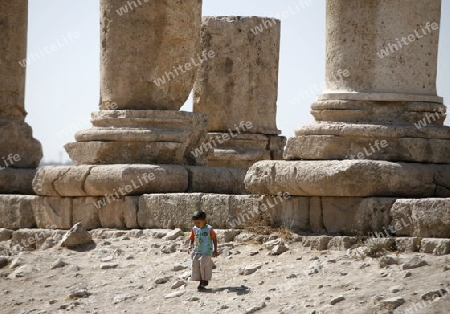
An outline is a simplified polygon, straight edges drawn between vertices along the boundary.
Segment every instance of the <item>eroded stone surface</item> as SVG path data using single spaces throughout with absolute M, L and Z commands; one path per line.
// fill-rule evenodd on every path
M 209 114 L 208 130 L 223 132 L 237 125 L 242 121 L 250 121 L 254 125 L 246 133 L 279 134 L 276 124 L 276 105 L 278 90 L 278 67 L 280 36 L 280 20 L 257 17 L 204 17 L 201 32 L 201 43 L 203 51 L 214 51 L 215 57 L 202 64 L 198 70 L 194 88 L 194 111 Z M 261 23 L 267 23 L 262 32 L 255 32 L 255 27 L 259 27 Z
M 123 0 L 101 0 L 101 109 L 106 109 L 113 103 L 117 104 L 117 109 L 146 109 L 179 110 L 188 97 L 193 85 L 195 74 L 195 69 L 183 70 L 177 68 L 188 63 L 192 63 L 192 59 L 198 60 L 201 18 L 201 0 L 182 2 L 175 0 L 142 2 L 141 7 L 137 8 L 128 13 L 120 15 L 115 11 L 124 6 Z M 123 45 L 125 39 L 127 44 Z
M 427 199 L 400 199 L 396 201 L 391 210 L 392 220 L 392 225 L 399 227 L 396 235 L 404 235 L 420 237 L 433 237 L 450 238 L 450 199 L 434 198 L 429 198 Z
M 120 197 L 127 195 L 136 195 L 157 192 L 161 193 L 168 192 L 179 192 L 188 190 L 188 172 L 184 167 L 173 165 L 103 165 L 99 166 L 78 166 L 74 167 L 70 166 L 46 167 L 40 168 L 34 181 L 34 188 L 37 194 L 41 195 L 56 196 L 93 196 L 116 195 Z
M 27 228 L 31 228 L 36 226 L 35 218 L 33 214 L 32 207 L 32 202 L 37 196 L 19 195 L 0 195 L 0 228 L 14 229 Z
M 442 197 L 450 195 L 450 179 L 448 175 L 450 171 L 450 165 L 419 164 L 409 163 L 397 163 L 382 161 L 356 160 L 345 160 L 343 161 L 261 161 L 252 166 L 247 173 L 245 181 L 246 189 L 252 193 L 268 195 L 276 194 L 281 191 L 287 192 L 291 195 L 304 196 L 375 196 L 431 197 L 435 196 Z

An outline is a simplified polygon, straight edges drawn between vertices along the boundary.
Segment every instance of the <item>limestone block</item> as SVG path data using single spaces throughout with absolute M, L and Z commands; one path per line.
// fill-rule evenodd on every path
M 240 228 L 243 226 L 251 224 L 259 216 L 262 211 L 260 207 L 262 198 L 258 196 L 242 195 L 231 195 L 192 193 L 187 194 L 181 193 L 175 193 L 171 194 L 149 194 L 141 196 L 139 202 L 138 221 L 140 228 L 181 228 L 189 231 L 193 225 L 191 219 L 194 212 L 198 210 L 202 210 L 206 212 L 208 222 L 216 228 Z
M 375 231 L 382 230 L 383 227 L 388 228 L 390 221 L 390 209 L 395 200 L 394 198 L 365 198 L 343 197 L 321 197 L 324 227 L 330 233 L 340 233 L 355 234 L 359 232 L 367 233 L 371 231 Z
M 334 237 L 328 236 L 309 236 L 307 237 L 303 237 L 303 245 L 304 247 L 308 247 L 312 250 L 326 250 L 328 247 L 328 245 L 333 238 Z
M 392 224 L 397 230 L 397 235 L 404 236 L 431 237 L 450 238 L 450 199 L 432 198 L 426 199 L 400 199 L 396 201 L 391 210 L 392 218 Z
M 281 195 L 273 196 L 264 196 L 263 201 L 269 208 L 269 213 L 274 223 L 292 230 L 310 230 L 310 197 L 286 197 Z
M 311 197 L 310 202 L 310 228 L 312 232 L 317 233 L 325 231 L 324 225 L 323 212 L 322 203 L 322 199 L 319 197 Z
M 10 120 L 5 120 L 1 119 L 0 122 L 0 169 L 5 167 L 20 168 L 36 168 L 39 164 L 43 156 L 42 147 L 39 141 L 33 138 L 31 128 L 27 123 Z M 0 99 L 2 94 L 0 86 Z M 4 114 L 3 113 L 0 113 L 0 117 Z
M 276 107 L 278 83 L 278 70 L 280 35 L 280 21 L 276 19 L 271 19 L 259 17 L 234 17 L 204 17 L 201 32 L 201 46 L 203 51 L 214 51 L 215 57 L 202 64 L 198 69 L 194 89 L 194 112 L 208 113 L 208 131 L 225 131 L 244 121 L 251 121 L 253 126 L 247 133 L 279 134 L 276 124 Z M 263 27 L 263 32 L 255 33 L 255 27 Z
M 60 230 L 42 229 L 29 229 L 26 228 L 15 231 L 12 236 L 12 242 L 13 250 L 17 252 L 21 251 L 25 249 L 39 249 L 44 243 L 47 239 L 52 237 L 57 239 L 59 235 L 60 237 L 64 232 Z
M 73 215 L 72 220 L 73 224 L 81 222 L 84 227 L 89 230 L 102 227 L 99 217 L 99 212 L 103 207 L 98 205 L 99 198 L 95 197 L 78 197 L 73 199 Z
M 12 238 L 13 230 L 4 228 L 0 228 L 0 242 L 7 241 L 11 239 Z
M 402 252 L 418 252 L 420 248 L 421 244 L 421 238 L 415 237 L 396 237 L 395 239 L 396 247 L 397 251 Z
M 397 163 L 382 161 L 356 160 L 345 160 L 341 161 L 261 161 L 253 165 L 246 174 L 245 184 L 248 191 L 255 194 L 272 195 L 282 191 L 294 196 L 352 196 L 357 197 L 374 196 L 429 197 L 435 196 L 440 197 L 449 195 L 450 189 L 449 181 L 450 171 L 450 165 L 419 164 L 411 163 Z M 438 181 L 437 177 L 442 177 Z M 436 188 L 440 186 L 441 190 Z
M 421 247 L 420 252 L 433 254 L 436 255 L 443 255 L 450 254 L 450 239 L 435 239 L 427 238 L 421 240 Z
M 98 214 L 102 229 L 103 228 L 115 228 L 119 229 L 130 228 L 138 228 L 137 217 L 139 199 L 138 195 L 133 197 L 126 197 L 118 199 L 106 204 L 105 206 L 101 206 L 98 210 Z
M 356 244 L 357 244 L 358 240 L 356 237 L 342 236 L 334 236 L 327 245 L 327 249 L 330 250 L 343 251 L 351 248 Z
M 14 168 L 8 167 L 0 171 L 0 193 L 7 194 L 24 194 L 31 195 L 35 194 L 32 187 L 32 182 L 34 177 L 36 173 L 35 169 L 18 168 Z
M 146 193 L 165 193 L 186 191 L 188 187 L 188 175 L 187 170 L 183 167 L 175 165 L 111 165 L 109 166 L 101 166 L 93 168 L 90 173 L 85 182 L 85 188 L 87 195 L 105 195 L 118 193 L 118 195 L 124 194 L 127 195 L 138 195 Z
M 33 181 L 33 188 L 37 195 L 60 196 L 86 196 L 85 185 L 85 181 L 91 170 L 95 166 L 79 166 L 75 167 L 71 166 L 47 166 L 39 168 Z
M 308 159 L 319 160 L 342 159 L 364 159 L 432 163 L 450 163 L 450 127 L 427 127 L 422 130 L 412 126 L 393 126 L 358 124 L 326 123 L 317 123 L 296 129 L 296 137 L 289 139 L 285 153 L 284 158 L 290 160 Z
M 14 229 L 27 228 L 31 228 L 36 226 L 36 223 L 32 208 L 32 202 L 37 196 L 21 195 L 0 195 L 0 228 Z
M 112 103 L 116 103 L 119 109 L 146 109 L 179 110 L 187 99 L 194 83 L 195 67 L 199 62 L 199 48 L 202 0 L 182 2 L 176 0 L 160 1 L 144 1 L 130 13 L 120 15 L 115 11 L 124 6 L 123 0 L 101 0 L 101 108 L 106 109 Z M 122 45 L 125 37 L 127 44 Z
M 192 227 L 192 215 L 195 211 L 200 210 L 201 197 L 201 193 L 182 194 L 184 193 L 176 193 L 172 194 L 148 194 L 141 196 L 139 200 L 138 223 L 141 228 L 165 228 L 172 229 L 176 227 L 188 230 Z
M 184 164 L 184 147 L 186 146 L 181 143 L 171 142 L 97 142 L 79 142 L 67 143 L 64 147 L 69 156 L 77 165 L 88 164 L 115 164 L 132 163 L 136 164 L 143 163 L 182 164 Z
M 170 165 L 101 165 L 99 166 L 68 166 L 46 167 L 40 168 L 33 182 L 34 189 L 38 195 L 59 196 L 101 196 L 108 195 L 109 198 L 118 198 L 128 195 L 161 192 L 159 193 L 186 191 L 188 188 L 188 174 L 186 169 L 182 166 Z
M 73 226 L 72 219 L 73 205 L 72 198 L 60 197 L 50 197 L 40 196 L 32 199 L 32 209 L 36 220 L 37 228 L 48 228 L 69 229 Z
M 189 175 L 189 192 L 217 193 L 218 194 L 247 194 L 244 184 L 245 174 L 245 170 L 238 168 L 204 167 L 192 167 L 186 167 Z
M 246 170 L 258 161 L 263 160 L 270 160 L 271 158 L 270 151 L 266 150 L 251 150 L 229 149 L 215 149 L 212 155 L 208 156 L 208 166 L 215 167 L 234 167 Z
M 139 210 L 139 197 L 138 197 L 129 196 L 124 198 L 124 203 L 123 205 L 125 225 L 127 229 L 135 229 L 139 228 L 138 219 L 137 214 Z

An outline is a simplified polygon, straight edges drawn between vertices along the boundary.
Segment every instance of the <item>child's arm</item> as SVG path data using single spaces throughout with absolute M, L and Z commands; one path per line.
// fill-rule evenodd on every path
M 213 255 L 211 256 L 216 257 L 219 255 L 217 250 L 218 246 L 217 242 L 217 238 L 214 238 L 213 240 L 214 248 Z
M 189 255 L 191 252 L 191 250 L 193 246 L 195 237 L 194 234 L 193 230 L 191 230 L 191 233 L 189 237 L 190 243 L 187 251 Z
M 217 238 L 216 234 L 212 228 L 210 231 L 210 233 L 213 243 L 214 247 L 214 251 L 213 252 L 212 257 L 217 257 L 219 255 L 218 252 L 218 247 Z

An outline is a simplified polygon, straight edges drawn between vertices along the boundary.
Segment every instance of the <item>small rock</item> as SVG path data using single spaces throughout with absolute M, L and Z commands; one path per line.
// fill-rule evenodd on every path
M 153 243 L 149 246 L 152 248 L 160 248 L 161 246 L 161 245 L 157 243 Z
M 384 309 L 393 310 L 405 303 L 405 302 L 404 298 L 400 297 L 394 297 L 386 299 L 380 301 L 380 306 Z
M 102 264 L 101 267 L 101 269 L 105 270 L 106 269 L 114 269 L 118 267 L 118 264 Z
M 189 267 L 180 264 L 176 264 L 172 269 L 174 271 L 178 271 L 183 270 Z
M 37 271 L 32 266 L 28 265 L 24 265 L 19 267 L 16 270 L 8 276 L 8 278 L 17 278 L 24 277 L 29 274 L 30 274 L 34 271 Z
M 420 257 L 416 256 L 411 259 L 411 260 L 404 264 L 402 268 L 405 270 L 409 269 L 413 269 L 421 267 L 428 265 L 428 263 Z
M 186 291 L 177 291 L 172 293 L 171 293 L 165 296 L 166 299 L 171 298 L 173 298 L 182 296 L 185 292 Z
M 156 279 L 155 279 L 154 283 L 157 284 L 163 284 L 168 282 L 169 281 L 171 277 L 165 276 L 167 277 L 160 277 Z
M 239 274 L 242 275 L 248 275 L 252 274 L 258 270 L 256 269 L 261 269 L 262 265 L 263 264 L 258 263 L 256 264 L 246 266 L 244 269 L 239 269 Z
M 281 244 L 282 243 L 281 240 L 277 239 L 278 240 L 272 240 L 264 243 L 266 249 L 271 250 L 277 245 Z
M 24 260 L 20 257 L 16 257 L 11 263 L 10 268 L 13 269 L 23 265 L 24 264 Z
M 427 301 L 431 301 L 438 297 L 443 297 L 448 292 L 444 289 L 439 289 L 441 290 L 436 290 L 430 291 L 421 295 L 421 299 Z
M 291 274 L 285 278 L 288 279 L 297 278 L 297 275 L 295 274 Z
M 450 269 L 450 265 L 445 265 L 444 268 L 444 272 L 447 271 L 449 271 Z
M 404 278 L 407 278 L 412 276 L 412 273 L 408 271 L 404 274 Z
M 0 228 L 0 242 L 3 241 L 7 241 L 11 239 L 13 234 L 13 231 L 8 229 L 2 228 Z
M 50 268 L 52 269 L 61 268 L 67 265 L 61 258 L 59 258 L 54 262 L 52 263 Z
M 249 255 L 252 256 L 256 255 L 260 252 L 258 251 L 250 251 Z
M 265 302 L 262 302 L 260 305 L 256 306 L 250 308 L 245 311 L 245 314 L 251 314 L 263 309 L 263 308 L 267 307 L 266 306 Z
M 346 299 L 345 298 L 345 297 L 341 295 L 341 296 L 336 297 L 331 300 L 330 303 L 332 305 L 334 305 Z
M 103 262 L 109 262 L 113 260 L 114 258 L 114 257 L 110 255 L 108 256 L 107 256 L 101 259 L 100 261 Z
M 92 238 L 90 233 L 86 231 L 86 230 L 82 225 L 80 222 L 74 225 L 63 237 L 60 243 L 60 247 L 72 248 L 77 246 L 84 245 L 91 243 L 92 243 Z
M 168 254 L 172 253 L 176 251 L 177 245 L 176 243 L 170 243 L 172 244 L 167 244 L 162 246 L 161 249 L 162 252 L 166 254 Z
M 394 257 L 390 256 L 385 256 L 381 257 L 379 264 L 380 266 L 380 268 L 384 268 L 390 265 L 398 265 L 399 263 L 398 259 Z
M 168 233 L 165 237 L 166 240 L 174 240 L 180 236 L 183 236 L 184 234 L 182 230 L 178 228 Z
M 70 299 L 87 298 L 92 294 L 85 289 L 79 289 L 70 293 L 69 298 Z
M 136 298 L 136 296 L 135 294 L 127 293 L 126 294 L 122 294 L 115 297 L 114 296 L 113 304 L 117 304 L 126 301 L 126 300 Z
M 10 260 L 6 257 L 2 257 L 4 256 L 0 257 L 0 269 L 6 267 L 8 265 L 9 261 Z
M 313 256 L 309 258 L 309 261 L 319 260 L 319 257 L 317 256 Z
M 132 255 L 128 255 L 127 257 L 126 255 L 126 260 L 130 260 L 134 259 L 134 256 Z
M 185 281 L 181 280 L 177 280 L 176 282 L 172 284 L 171 289 L 176 289 L 186 284 Z
M 403 290 L 403 287 L 401 286 L 395 286 L 393 287 L 392 287 L 388 290 L 392 293 L 396 293 Z
M 284 244 L 281 244 L 274 246 L 269 254 L 269 255 L 276 256 L 277 256 L 289 250 Z
M 198 301 L 201 299 L 197 298 L 199 297 L 193 296 L 188 299 L 186 300 L 189 301 Z

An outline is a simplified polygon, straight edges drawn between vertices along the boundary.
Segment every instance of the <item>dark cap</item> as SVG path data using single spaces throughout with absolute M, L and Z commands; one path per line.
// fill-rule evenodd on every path
M 206 219 L 206 213 L 202 211 L 198 211 L 194 213 L 192 217 L 192 220 L 196 220 L 200 219 L 201 220 Z

